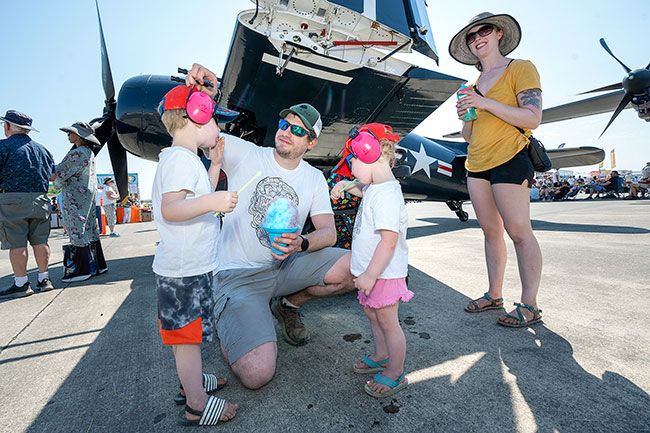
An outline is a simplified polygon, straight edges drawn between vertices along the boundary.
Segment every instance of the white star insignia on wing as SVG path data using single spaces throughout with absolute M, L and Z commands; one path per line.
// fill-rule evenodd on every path
M 438 161 L 437 159 L 429 156 L 426 152 L 422 143 L 420 143 L 420 149 L 418 152 L 408 149 L 408 150 L 415 159 L 415 164 L 412 170 L 412 174 L 415 174 L 418 170 L 423 170 L 429 178 L 431 178 L 430 169 L 430 164 Z

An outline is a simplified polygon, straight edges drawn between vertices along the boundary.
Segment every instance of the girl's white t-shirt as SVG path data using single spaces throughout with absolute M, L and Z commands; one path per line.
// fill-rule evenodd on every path
M 199 275 L 213 271 L 217 266 L 217 243 L 220 230 L 219 220 L 211 213 L 204 214 L 190 220 L 181 222 L 171 222 L 164 219 L 161 210 L 162 195 L 169 192 L 190 191 L 185 200 L 192 200 L 213 191 L 206 169 L 198 156 L 189 150 L 179 146 L 173 146 L 162 150 L 153 184 L 152 199 L 154 222 L 160 236 L 160 242 L 157 248 L 152 266 L 155 273 L 162 276 L 176 278 Z
M 408 270 L 408 247 L 406 241 L 406 236 L 408 225 L 408 216 L 399 182 L 395 180 L 376 184 L 371 184 L 364 188 L 362 201 L 356 217 L 351 248 L 351 273 L 356 277 L 365 272 L 381 239 L 380 230 L 387 230 L 399 233 L 398 240 L 392 257 L 386 268 L 378 278 L 385 279 L 406 278 Z

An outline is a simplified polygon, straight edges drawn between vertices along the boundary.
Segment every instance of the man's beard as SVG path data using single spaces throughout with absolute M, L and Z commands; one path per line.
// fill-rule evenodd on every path
M 305 152 L 301 152 L 295 148 L 287 150 L 285 149 L 281 149 L 277 146 L 276 145 L 275 149 L 279 156 L 285 159 L 292 160 L 298 159 L 302 157 L 304 153 Z

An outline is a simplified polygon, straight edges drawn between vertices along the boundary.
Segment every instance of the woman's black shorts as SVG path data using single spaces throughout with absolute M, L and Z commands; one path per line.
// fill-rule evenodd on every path
M 528 149 L 526 146 L 510 160 L 500 165 L 489 170 L 478 172 L 472 172 L 468 171 L 468 177 L 483 179 L 488 180 L 491 185 L 498 184 L 516 184 L 521 185 L 525 180 L 529 181 L 527 187 L 531 187 L 534 176 L 534 169 L 531 161 L 528 155 Z

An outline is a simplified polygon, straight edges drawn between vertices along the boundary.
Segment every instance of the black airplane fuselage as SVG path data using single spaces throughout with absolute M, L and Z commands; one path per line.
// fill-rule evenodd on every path
M 430 140 L 410 132 L 453 94 L 464 80 L 415 66 L 409 68 L 400 76 L 365 67 L 350 68 L 346 63 L 312 53 L 294 54 L 281 76 L 277 74 L 278 54 L 266 36 L 255 31 L 240 17 L 234 32 L 230 52 L 223 75 L 221 104 L 243 113 L 236 121 L 226 126 L 226 132 L 242 137 L 261 146 L 273 146 L 280 110 L 300 102 L 309 102 L 320 110 L 323 122 L 323 131 L 314 150 L 304 156 L 312 165 L 322 168 L 332 167 L 339 159 L 350 127 L 372 122 L 388 123 L 403 139 L 398 145 L 399 164 L 411 167 L 411 175 L 401 179 L 406 199 L 445 201 L 460 201 L 468 199 L 464 166 L 466 143 Z M 143 75 L 126 80 L 118 94 L 116 111 L 116 128 L 121 144 L 129 153 L 156 162 L 161 149 L 171 144 L 171 139 L 161 122 L 157 107 L 164 94 L 177 84 L 167 76 Z M 430 158 L 419 165 L 418 158 Z

